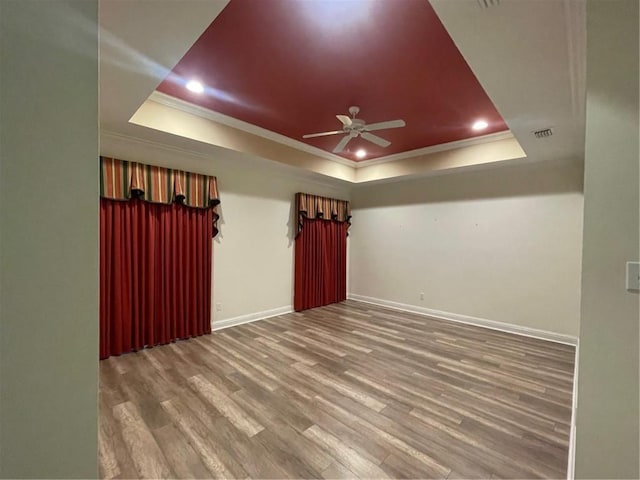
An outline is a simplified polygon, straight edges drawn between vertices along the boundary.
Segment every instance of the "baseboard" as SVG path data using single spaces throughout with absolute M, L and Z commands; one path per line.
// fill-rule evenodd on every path
M 567 480 L 574 480 L 575 476 L 575 458 L 576 436 L 576 420 L 577 410 L 578 390 L 579 368 L 579 343 L 576 345 L 573 384 L 572 405 L 572 411 L 570 436 L 568 461 L 567 476 Z
M 415 313 L 450 321 L 472 325 L 505 332 L 549 341 L 564 344 L 576 346 L 578 339 L 572 336 L 563 334 L 495 321 L 481 318 L 458 314 L 417 306 L 395 302 L 387 300 L 355 294 L 348 294 L 348 299 L 377 305 L 408 312 Z
M 293 312 L 293 307 L 290 305 L 286 306 L 280 307 L 277 308 L 231 318 L 219 321 L 212 322 L 212 330 L 215 331 L 264 319 L 268 318 Z

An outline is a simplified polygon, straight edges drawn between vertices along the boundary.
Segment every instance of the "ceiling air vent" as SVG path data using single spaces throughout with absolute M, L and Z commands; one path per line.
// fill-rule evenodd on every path
M 538 139 L 549 137 L 553 135 L 553 131 L 552 128 L 546 128 L 544 129 L 538 130 L 533 132 L 534 136 Z
M 500 4 L 500 0 L 477 0 L 478 3 L 480 7 L 484 9 L 497 6 Z

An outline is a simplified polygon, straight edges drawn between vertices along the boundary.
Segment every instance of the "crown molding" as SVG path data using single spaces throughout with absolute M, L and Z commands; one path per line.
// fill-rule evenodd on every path
M 100 133 L 101 144 L 103 144 L 105 139 L 126 144 L 132 144 L 139 145 L 153 149 L 163 150 L 178 155 L 185 155 L 206 160 L 212 160 L 212 155 L 208 153 L 143 138 L 101 128 Z M 282 172 L 297 178 L 304 178 L 305 181 L 318 185 L 335 188 L 339 184 L 352 184 L 352 182 L 336 179 L 325 181 L 318 177 L 323 175 L 303 169 L 299 169 L 285 165 L 281 165 L 274 163 L 285 170 Z M 264 160 L 259 157 L 253 157 L 258 160 Z M 196 173 L 209 174 L 201 171 Z M 99 155 L 103 155 L 102 149 Z M 270 163 L 271 161 L 265 160 Z
M 509 130 L 446 143 L 413 150 L 357 162 L 343 158 L 302 142 L 234 118 L 185 101 L 155 90 L 147 99 L 165 106 L 172 108 L 220 123 L 243 131 L 314 155 L 356 169 L 397 161 L 444 151 L 457 149 L 500 140 L 513 138 L 513 134 Z
M 316 147 L 311 146 L 303 142 L 295 140 L 285 136 L 229 116 L 191 103 L 163 93 L 156 90 L 147 99 L 172 108 L 220 123 L 243 131 L 314 155 L 353 168 L 357 162 L 334 155 Z
M 451 150 L 507 139 L 514 138 L 513 134 L 508 130 L 504 131 L 481 136 L 440 144 L 377 158 L 358 162 L 355 166 L 356 169 L 375 165 L 403 160 L 419 156 L 431 154 L 444 151 Z
M 179 154 L 186 154 L 204 159 L 211 159 L 211 155 L 199 151 L 176 146 L 156 141 L 108 130 L 100 129 L 100 139 L 109 139 L 131 143 L 159 149 Z M 101 150 L 100 155 L 104 154 Z

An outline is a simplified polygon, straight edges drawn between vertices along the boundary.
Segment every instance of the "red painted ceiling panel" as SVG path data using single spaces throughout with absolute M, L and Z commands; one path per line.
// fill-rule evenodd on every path
M 459 52 L 428 2 L 424 0 L 232 0 L 157 89 L 162 92 L 329 151 L 335 147 L 342 135 L 302 140 L 303 134 L 342 129 L 335 114 L 347 114 L 348 106 L 357 105 L 361 109 L 358 117 L 370 123 L 401 118 L 405 120 L 407 127 L 375 132 L 393 143 L 384 149 L 360 138 L 351 141 L 342 156 L 356 161 L 355 151 L 364 147 L 368 159 L 505 130 L 508 128 Z M 200 95 L 186 90 L 185 83 L 196 78 L 205 85 L 206 91 Z M 485 119 L 490 127 L 478 133 L 470 127 L 478 119 Z

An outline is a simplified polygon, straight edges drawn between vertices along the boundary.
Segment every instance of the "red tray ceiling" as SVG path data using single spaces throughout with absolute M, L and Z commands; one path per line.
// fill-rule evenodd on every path
M 302 134 L 341 129 L 335 114 L 346 114 L 350 105 L 360 106 L 359 117 L 370 123 L 400 118 L 406 120 L 406 127 L 375 132 L 393 143 L 388 148 L 382 148 L 360 138 L 351 141 L 342 156 L 356 161 L 355 150 L 365 148 L 369 159 L 500 131 L 508 128 L 452 41 L 429 3 L 424 0 L 233 0 L 207 29 L 157 89 L 162 92 L 331 152 L 342 135 L 302 140 Z M 205 85 L 205 93 L 199 94 L 188 91 L 184 84 L 195 78 Z M 484 119 L 490 126 L 478 133 L 470 128 L 477 119 Z

